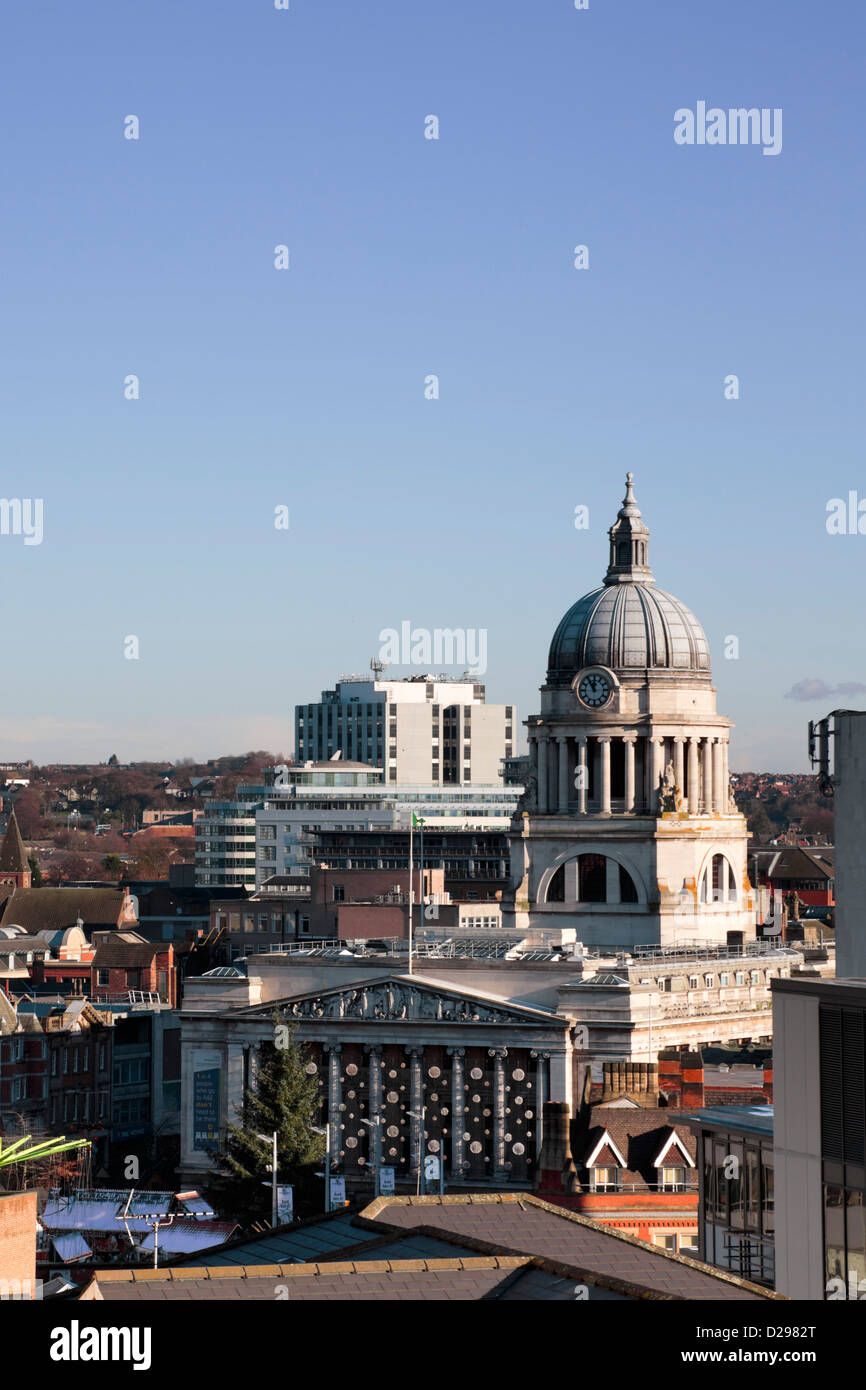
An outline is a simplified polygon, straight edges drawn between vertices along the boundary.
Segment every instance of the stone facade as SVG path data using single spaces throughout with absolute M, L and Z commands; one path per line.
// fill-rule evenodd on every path
M 740 943 L 755 937 L 755 903 L 747 871 L 747 829 L 729 790 L 728 753 L 731 721 L 717 712 L 706 639 L 696 619 L 678 600 L 656 588 L 648 562 L 648 531 L 635 504 L 629 473 L 626 498 L 610 534 L 610 564 L 602 586 L 578 601 L 562 620 L 551 644 L 547 681 L 541 689 L 541 713 L 527 720 L 531 764 L 527 790 L 513 824 L 511 889 L 503 903 L 503 922 L 519 930 L 542 929 L 553 938 L 563 927 L 574 928 L 580 941 L 597 946 L 672 945 L 687 941 Z

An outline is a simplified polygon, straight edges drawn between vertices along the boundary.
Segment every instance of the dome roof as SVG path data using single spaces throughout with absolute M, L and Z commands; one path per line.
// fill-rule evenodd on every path
M 648 532 L 635 501 L 629 472 L 625 501 L 610 532 L 610 562 L 603 585 L 583 596 L 567 612 L 557 627 L 550 647 L 547 684 L 557 687 L 569 686 L 576 673 L 586 666 L 601 665 L 623 674 L 655 669 L 710 677 L 710 655 L 706 637 L 695 615 L 675 597 L 656 587 L 648 561 Z
M 707 639 L 697 619 L 687 607 L 667 592 L 646 584 L 636 583 L 597 588 L 577 601 L 561 620 L 551 644 L 548 666 L 548 684 L 568 684 L 582 667 L 599 664 L 618 672 L 635 672 L 648 668 L 661 668 L 710 675 L 710 659 Z

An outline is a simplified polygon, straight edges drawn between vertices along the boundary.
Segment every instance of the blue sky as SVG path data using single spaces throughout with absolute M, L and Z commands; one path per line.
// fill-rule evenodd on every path
M 0 702 L 0 758 L 65 759 L 206 756 L 264 746 L 289 752 L 293 705 L 368 663 L 388 626 L 486 628 L 488 697 L 534 712 L 551 636 L 565 608 L 600 581 L 627 468 L 649 527 L 655 579 L 695 610 L 710 638 L 720 709 L 734 719 L 733 768 L 804 769 L 807 718 L 865 700 L 834 688 L 866 680 L 861 604 L 866 536 L 826 534 L 827 500 L 866 488 L 863 460 L 863 9 L 852 4 L 591 0 L 587 13 L 559 3 L 358 3 L 293 0 L 287 13 L 265 0 L 90 0 L 84 7 L 52 0 L 6 12 L 0 45 L 3 158 L 0 420 L 5 498 L 44 498 L 43 544 L 0 534 L 7 650 Z M 697 104 L 782 108 L 784 148 L 676 146 L 673 112 Z M 804 680 L 824 682 L 812 701 L 785 697 Z M 291 270 L 274 269 L 275 245 L 290 246 Z M 574 245 L 589 246 L 589 270 L 573 269 Z M 590 530 L 573 529 L 576 505 L 590 507 Z M 140 400 L 124 400 L 124 378 L 139 375 Z M 290 530 L 273 528 L 277 505 L 290 506 Z M 139 637 L 140 660 L 124 659 L 125 636 Z M 727 374 L 740 377 L 740 399 L 724 399 Z M 140 118 L 139 141 L 122 136 L 128 114 Z M 439 400 L 424 399 L 424 378 L 439 376 Z M 739 660 L 723 659 L 727 635 L 739 637 Z M 439 117 L 439 140 L 423 138 L 429 114 Z

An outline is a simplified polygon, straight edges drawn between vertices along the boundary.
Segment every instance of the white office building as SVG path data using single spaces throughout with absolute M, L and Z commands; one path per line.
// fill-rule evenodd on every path
M 336 756 L 382 768 L 389 784 L 488 785 L 500 782 L 502 759 L 513 756 L 516 711 L 513 705 L 487 705 L 484 685 L 477 681 L 424 675 L 401 679 L 368 679 L 362 676 L 341 676 L 334 690 L 324 691 L 320 702 L 295 706 L 295 754 L 298 762 L 327 760 Z
M 413 814 L 435 829 L 507 831 L 523 788 L 503 786 L 501 782 L 467 788 L 426 784 L 386 785 L 380 769 L 339 761 L 274 769 L 266 785 L 239 787 L 236 801 L 209 805 L 196 824 L 196 882 L 203 886 L 245 886 L 252 891 L 274 875 L 307 875 L 313 858 L 317 832 L 405 828 Z

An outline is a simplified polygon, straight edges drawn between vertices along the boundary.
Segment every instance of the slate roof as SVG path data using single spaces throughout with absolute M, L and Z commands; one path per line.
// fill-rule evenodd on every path
M 672 1110 L 665 1108 L 620 1108 L 613 1106 L 596 1105 L 588 1112 L 586 1124 L 581 1127 L 573 1147 L 574 1160 L 578 1167 L 583 1167 L 605 1133 L 626 1161 L 626 1167 L 621 1174 L 621 1180 L 628 1184 L 657 1184 L 659 1173 L 653 1163 L 674 1132 L 694 1164 L 696 1155 L 695 1139 L 688 1125 L 683 1123 L 675 1124 L 671 1122 Z M 592 1166 L 618 1165 L 618 1161 L 606 1144 Z M 666 1163 L 675 1166 L 684 1162 L 674 1143 Z
M 31 935 L 41 931 L 58 931 L 74 926 L 79 915 L 87 927 L 116 927 L 120 917 L 124 894 L 114 888 L 96 889 L 65 887 L 43 887 L 11 890 L 0 904 L 0 924 L 7 925 L 14 924 L 23 926 Z
M 465 1259 L 382 1261 L 317 1265 L 257 1266 L 219 1270 L 173 1267 L 160 1270 L 110 1270 L 98 1272 L 82 1297 L 117 1302 L 264 1300 L 275 1303 L 275 1285 L 287 1284 L 287 1307 L 298 1301 L 485 1301 L 498 1298 L 573 1301 L 575 1280 L 535 1267 L 532 1261 L 522 1257 L 472 1257 Z
M 29 872 L 29 866 L 25 849 L 16 817 L 13 809 L 10 816 L 2 844 L 0 848 L 0 872 Z
M 417 1198 L 379 1198 L 355 1217 L 344 1211 L 314 1221 L 167 1264 L 157 1276 L 146 1270 L 98 1272 L 87 1296 L 126 1300 L 173 1299 L 274 1299 L 274 1285 L 290 1277 L 288 1299 L 387 1300 L 575 1300 L 576 1284 L 585 1289 L 590 1300 L 760 1300 L 782 1296 L 687 1257 L 668 1253 L 586 1218 L 531 1197 L 511 1193 Z
M 149 966 L 157 954 L 163 954 L 168 951 L 170 943 L 164 942 L 129 941 L 119 936 L 98 942 L 93 958 L 92 964 L 94 968 L 126 967 L 131 968 Z
M 751 1283 L 725 1274 L 689 1257 L 671 1254 L 578 1214 L 551 1205 L 533 1197 L 507 1193 L 501 1194 L 411 1198 L 380 1198 L 364 1209 L 360 1219 L 374 1222 L 377 1230 L 406 1230 L 419 1227 L 431 1235 L 448 1232 L 462 1242 L 472 1242 L 479 1253 L 507 1252 L 531 1254 L 587 1272 L 588 1277 L 600 1279 L 614 1289 L 632 1289 L 635 1296 L 696 1300 L 757 1300 L 782 1297 Z
M 784 846 L 779 849 L 777 853 L 770 861 L 765 870 L 767 877 L 772 880 L 795 880 L 802 879 L 811 880 L 824 878 L 831 879 L 835 876 L 834 859 L 834 850 L 830 847 L 816 847 Z

